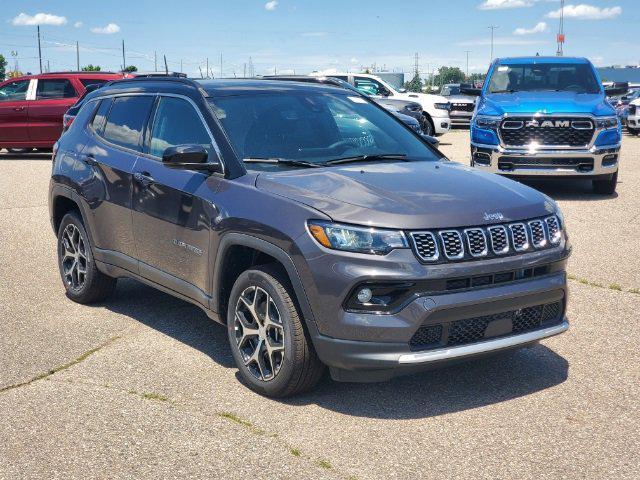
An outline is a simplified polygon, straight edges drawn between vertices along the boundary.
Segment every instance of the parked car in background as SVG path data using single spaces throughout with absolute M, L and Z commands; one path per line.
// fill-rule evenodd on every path
M 571 251 L 560 210 L 553 200 L 531 188 L 451 162 L 373 102 L 336 86 L 259 79 L 193 80 L 174 78 L 146 78 L 117 81 L 91 93 L 68 132 L 60 138 L 54 157 L 49 194 L 50 218 L 57 240 L 59 274 L 68 298 L 81 304 L 106 300 L 120 277 L 131 277 L 198 306 L 212 319 L 225 325 L 231 353 L 243 382 L 258 393 L 279 398 L 313 389 L 328 366 L 334 379 L 345 381 L 381 381 L 395 376 L 527 345 L 568 330 L 566 263 Z
M 595 193 L 610 195 L 615 192 L 617 182 L 621 133 L 620 122 L 613 107 L 605 100 L 605 95 L 618 93 L 628 88 L 604 88 L 595 69 L 589 60 L 582 58 L 536 56 L 496 59 L 491 65 L 479 98 L 471 127 L 471 165 L 481 170 L 516 177 L 553 177 L 565 179 L 578 177 L 592 180 Z M 466 89 L 463 93 L 472 93 L 473 89 Z
M 451 127 L 451 121 L 449 115 L 450 105 L 446 98 L 442 96 L 422 93 L 407 92 L 403 89 L 397 90 L 387 82 L 374 75 L 368 74 L 336 73 L 329 76 L 338 78 L 348 82 L 364 93 L 374 98 L 390 100 L 402 100 L 415 101 L 421 105 L 423 118 L 421 124 L 422 129 L 425 134 L 434 136 L 439 136 L 449 131 Z M 312 73 L 311 76 L 323 76 L 318 73 Z
M 640 98 L 631 101 L 627 108 L 627 115 L 626 124 L 628 132 L 634 135 L 640 134 Z
M 444 84 L 441 90 L 441 95 L 448 99 L 451 106 L 449 114 L 451 120 L 452 126 L 460 125 L 463 126 L 469 126 L 475 107 L 476 97 L 462 94 L 461 92 L 461 88 L 472 88 L 472 84 Z
M 72 106 L 85 91 L 88 85 L 103 84 L 111 80 L 124 78 L 122 73 L 99 72 L 60 72 L 12 78 L 0 83 L 0 148 L 6 148 L 14 152 L 29 151 L 35 148 L 50 149 L 61 135 L 63 128 L 63 116 L 70 106 Z

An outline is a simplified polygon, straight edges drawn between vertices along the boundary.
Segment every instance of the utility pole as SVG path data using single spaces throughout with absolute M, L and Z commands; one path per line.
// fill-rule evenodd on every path
M 157 66 L 157 53 L 154 49 L 154 72 L 156 72 L 158 71 Z
M 419 54 L 417 51 L 414 55 L 414 76 L 419 75 Z
M 466 56 L 466 74 L 467 80 L 469 77 L 469 55 L 470 51 L 468 49 L 466 52 L 465 50 Z
M 123 67 L 123 72 L 127 65 L 126 66 L 125 48 L 125 44 L 123 39 L 122 41 L 122 49 Z
M 208 56 L 206 59 L 206 68 L 205 73 L 206 71 L 207 78 L 209 78 L 209 67 Z
M 181 58 L 180 63 L 180 73 L 183 73 L 183 61 Z
M 221 51 L 220 56 L 220 78 L 224 77 L 223 76 L 223 72 L 222 74 L 223 68 L 223 55 Z
M 488 27 L 491 31 L 491 36 L 490 63 L 494 62 L 493 61 L 494 55 L 494 30 L 500 27 L 498 26 L 490 26 Z
M 37 29 L 38 49 L 39 65 L 40 73 L 42 73 L 42 63 L 41 44 L 40 31 L 40 27 L 38 24 Z
M 47 73 L 50 72 L 50 64 L 48 59 L 47 62 L 47 70 L 46 68 Z
M 243 78 L 247 78 L 246 77 L 247 66 L 246 61 L 243 66 Z
M 564 7 L 565 1 L 561 0 L 560 18 L 559 23 L 559 30 L 557 36 L 557 51 L 556 56 L 563 56 L 563 45 L 565 40 L 564 29 Z
M 77 71 L 80 71 L 80 67 L 79 52 L 79 44 L 77 40 L 76 42 L 76 49 Z

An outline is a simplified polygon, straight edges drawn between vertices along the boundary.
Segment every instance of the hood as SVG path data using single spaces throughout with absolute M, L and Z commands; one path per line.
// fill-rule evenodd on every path
M 477 97 L 473 97 L 465 95 L 449 95 L 451 96 L 446 97 L 450 103 L 475 103 Z
M 413 162 L 383 162 L 356 164 L 314 169 L 301 169 L 278 172 L 260 173 L 256 181 L 257 188 L 302 203 L 322 212 L 337 222 L 401 229 L 447 228 L 480 225 L 497 222 L 484 219 L 488 215 L 501 213 L 505 222 L 546 215 L 554 211 L 554 204 L 549 198 L 533 189 L 511 180 L 492 174 L 484 173 L 459 164 L 445 161 L 417 161 Z
M 445 103 L 450 100 L 446 97 L 439 95 L 412 92 L 408 92 L 404 94 L 408 100 L 413 100 L 418 102 L 422 101 L 426 101 L 434 103 Z
M 554 92 L 537 91 L 533 92 L 521 92 L 492 94 L 488 93 L 481 97 L 479 108 L 482 114 L 500 116 L 506 113 L 511 114 L 532 113 L 555 114 L 591 114 L 596 116 L 615 115 L 614 110 L 601 94 L 579 94 L 572 92 Z

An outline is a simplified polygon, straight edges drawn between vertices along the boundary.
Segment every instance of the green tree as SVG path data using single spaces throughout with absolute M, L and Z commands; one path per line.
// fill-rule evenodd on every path
M 414 77 L 408 82 L 404 82 L 406 83 L 402 86 L 408 91 L 413 92 L 420 92 L 422 91 L 423 83 L 418 73 L 415 73 Z
M 464 72 L 460 68 L 456 67 L 450 67 L 444 66 L 440 68 L 438 73 L 435 78 L 435 83 L 438 85 L 442 85 L 450 83 L 460 83 L 464 82 L 465 76 Z
M 468 80 L 471 83 L 483 83 L 485 78 L 485 74 L 481 73 L 471 73 Z
M 0 55 L 0 81 L 5 79 L 7 62 L 5 58 L 1 53 Z
M 101 67 L 97 65 L 95 65 L 89 64 L 89 65 L 82 67 L 82 71 L 90 71 L 88 72 L 97 71 L 101 71 Z
M 133 65 L 130 65 L 123 69 L 123 72 L 136 72 L 138 71 L 137 67 Z

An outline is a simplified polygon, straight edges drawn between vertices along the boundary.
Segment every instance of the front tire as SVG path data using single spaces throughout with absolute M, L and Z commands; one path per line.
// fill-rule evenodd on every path
M 295 395 L 312 389 L 320 379 L 325 369 L 305 333 L 301 318 L 296 307 L 293 294 L 286 280 L 276 269 L 265 266 L 245 271 L 237 279 L 230 294 L 227 316 L 228 335 L 233 356 L 243 381 L 249 388 L 262 395 L 273 397 L 285 397 Z
M 423 133 L 430 136 L 435 136 L 435 128 L 433 123 L 429 116 L 425 114 L 423 114 L 423 120 L 421 126 Z
M 608 179 L 603 179 L 593 180 L 593 188 L 595 193 L 605 195 L 610 195 L 614 194 L 616 190 L 618 173 L 617 171 Z
M 91 245 L 80 215 L 74 211 L 66 214 L 63 218 L 58 231 L 58 264 L 62 280 L 66 290 L 67 297 L 80 304 L 86 304 L 104 300 L 112 293 L 118 280 L 104 274 L 97 269 L 92 253 Z

